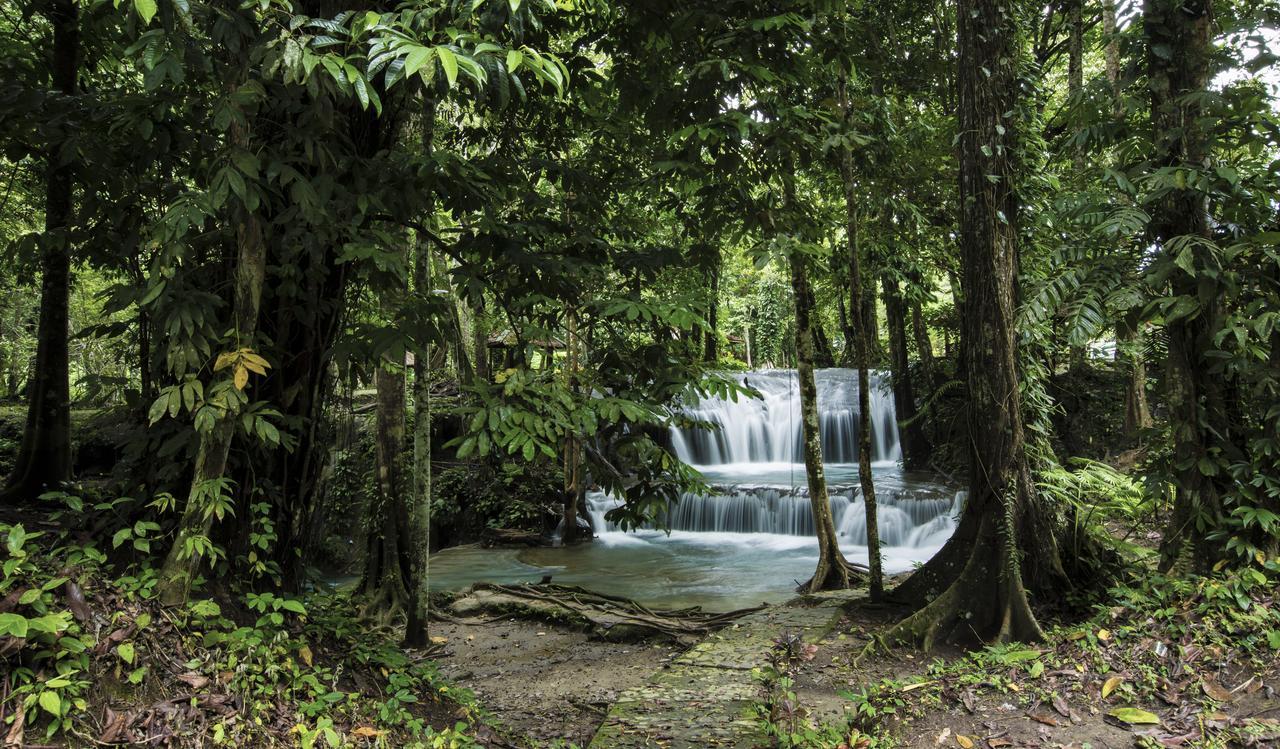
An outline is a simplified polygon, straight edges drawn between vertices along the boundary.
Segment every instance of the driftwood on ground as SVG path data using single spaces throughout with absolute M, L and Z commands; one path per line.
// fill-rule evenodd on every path
M 508 584 L 476 583 L 450 606 L 452 613 L 461 616 L 526 616 L 555 622 L 582 629 L 606 640 L 623 641 L 657 637 L 684 643 L 693 642 L 731 623 L 743 615 L 760 610 L 763 606 L 722 613 L 706 612 L 697 607 L 674 610 L 652 609 L 630 599 L 590 591 L 579 587 L 554 584 Z

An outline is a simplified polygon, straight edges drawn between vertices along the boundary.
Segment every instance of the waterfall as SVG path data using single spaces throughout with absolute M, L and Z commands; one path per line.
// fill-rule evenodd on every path
M 680 459 L 698 468 L 712 487 L 710 495 L 686 494 L 657 517 L 651 528 L 732 540 L 738 534 L 769 534 L 773 536 L 813 536 L 815 532 L 803 465 L 803 442 L 797 377 L 794 370 L 769 370 L 736 375 L 740 381 L 761 392 L 762 398 L 706 399 L 686 407 L 686 414 L 710 427 L 673 428 L 670 433 L 672 449 Z M 893 400 L 886 374 L 872 371 L 870 407 L 880 537 L 888 555 L 896 548 L 902 560 L 914 560 L 939 548 L 953 532 L 966 496 L 961 492 L 903 474 L 897 465 L 900 451 Z M 857 370 L 824 368 L 815 372 L 823 453 L 833 517 L 842 546 L 866 546 L 866 510 L 856 476 L 859 420 Z M 605 516 L 621 502 L 599 491 L 587 496 L 588 514 L 596 534 L 605 540 L 623 540 L 622 530 Z
M 809 498 L 806 490 L 774 487 L 740 487 L 720 490 L 711 495 L 686 494 L 654 523 L 654 527 L 698 533 L 759 533 L 798 536 L 815 535 Z M 965 499 L 965 492 L 959 491 L 950 496 L 940 487 L 895 487 L 877 491 L 877 506 L 881 544 L 888 547 L 923 548 L 941 545 L 953 532 Z M 837 532 L 842 544 L 863 546 L 867 544 L 865 507 L 858 488 L 834 488 L 829 495 Z M 588 511 L 596 534 L 620 533 L 621 529 L 604 516 L 620 504 L 620 500 L 601 492 L 591 492 L 587 498 Z
M 688 416 L 710 424 L 715 428 L 672 428 L 670 437 L 673 450 L 682 461 L 697 466 L 748 464 L 794 464 L 803 462 L 803 441 L 797 376 L 794 370 L 769 370 L 736 375 L 738 379 L 759 391 L 763 397 L 759 399 L 741 398 L 735 402 L 718 398 L 704 400 L 687 408 Z M 822 369 L 815 372 L 824 462 L 837 464 L 856 463 L 859 419 L 857 409 L 857 371 L 850 369 Z M 870 376 L 872 391 L 870 395 L 873 461 L 885 465 L 899 461 L 900 453 L 893 401 L 886 374 L 874 370 Z

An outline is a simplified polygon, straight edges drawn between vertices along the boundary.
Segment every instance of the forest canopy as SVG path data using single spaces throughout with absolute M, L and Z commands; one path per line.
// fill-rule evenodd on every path
M 90 600 L 109 608 L 144 605 L 213 628 L 210 601 L 265 629 L 310 610 L 337 630 L 367 621 L 396 631 L 378 666 L 432 646 L 432 552 L 481 540 L 575 547 L 602 532 L 587 495 L 610 497 L 609 529 L 663 528 L 688 497 L 718 496 L 715 482 L 672 445 L 672 434 L 716 427 L 697 404 L 762 399 L 757 370 L 794 369 L 796 441 L 790 490 L 805 499 L 818 562 L 802 592 L 861 587 L 900 613 L 879 639 L 895 648 L 1045 641 L 1051 625 L 1078 620 L 1136 574 L 1209 587 L 1238 612 L 1268 611 L 1280 573 L 1280 108 L 1280 4 L 1272 0 L 967 0 L 927 2 L 796 0 L 449 0 L 354 4 L 319 0 L 3 0 L 0 27 L 0 531 L 9 541 L 0 589 L 1 730 L 73 737 L 93 678 Z M 925 474 L 964 492 L 954 532 L 919 568 L 895 576 L 883 569 L 876 495 L 898 502 L 873 468 L 872 402 L 883 382 L 903 474 Z M 815 370 L 856 369 L 849 487 L 830 477 Z M 865 547 L 854 560 L 831 506 L 843 491 L 865 508 Z M 348 730 L 357 723 L 318 710 L 300 721 L 311 730 Z M 336 602 L 308 597 L 341 576 L 354 579 Z M 1280 624 L 1270 618 L 1259 635 L 1280 648 Z M 379 730 L 404 731 L 406 717 L 384 714 Z

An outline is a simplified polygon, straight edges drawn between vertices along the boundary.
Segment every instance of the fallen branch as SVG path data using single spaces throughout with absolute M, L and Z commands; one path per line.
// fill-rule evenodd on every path
M 695 641 L 731 623 L 743 615 L 761 610 L 762 606 L 722 613 L 705 612 L 699 607 L 671 610 L 654 610 L 630 599 L 604 594 L 578 587 L 555 584 L 529 584 L 507 585 L 488 583 L 478 583 L 451 605 L 454 613 L 471 617 L 484 613 L 499 617 L 517 614 L 566 624 L 587 630 L 602 638 L 615 641 L 659 637 L 681 642 Z

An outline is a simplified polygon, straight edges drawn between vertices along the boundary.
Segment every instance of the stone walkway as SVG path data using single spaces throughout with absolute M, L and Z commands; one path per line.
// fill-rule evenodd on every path
M 628 749 L 642 747 L 661 747 L 665 749 L 699 749 L 709 747 L 751 749 L 768 745 L 760 723 L 751 712 L 751 707 L 760 697 L 761 684 L 752 677 L 752 668 L 765 665 L 774 640 L 783 630 L 801 634 L 806 642 L 815 643 L 837 626 L 844 605 L 861 594 L 850 590 L 805 597 L 785 606 L 775 606 L 742 618 L 734 625 L 703 640 L 654 675 L 646 685 L 622 694 L 607 715 L 588 749 Z

